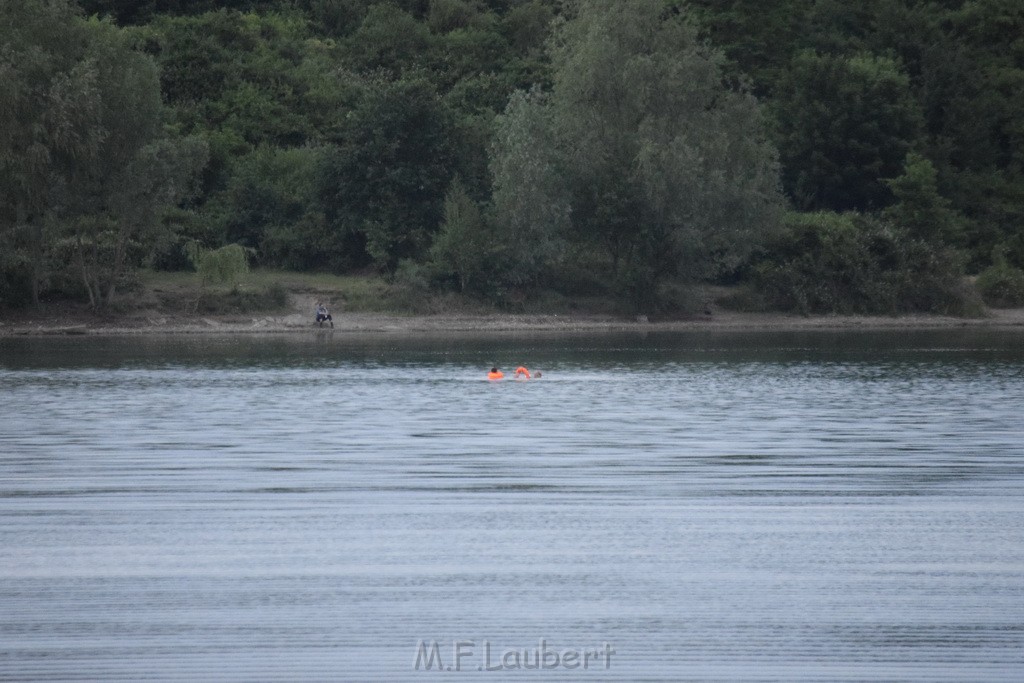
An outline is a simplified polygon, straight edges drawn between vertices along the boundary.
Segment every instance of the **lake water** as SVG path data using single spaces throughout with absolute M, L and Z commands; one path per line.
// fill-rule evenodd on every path
M 0 679 L 357 680 L 829 680 L 1020 681 L 1024 674 L 1024 334 L 994 332 L 581 335 L 392 338 L 356 337 L 339 331 L 305 337 L 0 339 Z M 488 382 L 483 377 L 491 364 L 544 371 L 541 380 Z

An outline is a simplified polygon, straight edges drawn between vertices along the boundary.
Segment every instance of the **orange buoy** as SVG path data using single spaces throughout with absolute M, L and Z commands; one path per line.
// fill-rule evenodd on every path
M 526 379 L 530 379 L 531 377 L 529 370 L 523 366 L 519 366 L 515 371 L 515 377 L 517 378 L 524 374 Z

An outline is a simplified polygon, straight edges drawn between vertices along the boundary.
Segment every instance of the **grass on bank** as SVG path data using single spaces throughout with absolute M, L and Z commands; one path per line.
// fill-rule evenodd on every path
M 426 283 L 403 277 L 386 278 L 378 275 L 338 275 L 266 269 L 256 269 L 244 274 L 232 285 L 203 285 L 198 273 L 143 270 L 136 272 L 122 283 L 120 294 L 112 308 L 102 313 L 104 317 L 159 315 L 183 317 L 208 315 L 237 316 L 267 315 L 281 316 L 298 314 L 312 316 L 315 303 L 323 300 L 334 313 L 378 313 L 390 315 L 487 315 L 512 313 L 540 315 L 591 315 L 632 317 L 635 313 L 610 296 L 559 293 L 552 290 L 530 291 L 510 290 L 491 300 L 447 291 L 432 291 Z M 656 317 L 660 319 L 703 317 L 712 309 L 764 313 L 777 311 L 754 286 L 746 284 L 727 286 L 693 286 L 673 285 L 669 293 L 672 307 Z M 71 316 L 92 314 L 82 300 L 64 296 L 47 300 L 48 315 Z M 979 310 L 966 313 L 967 317 L 983 317 L 988 315 L 971 278 L 964 278 L 961 284 L 972 291 L 979 302 Z
M 323 301 L 335 312 L 364 313 L 381 313 L 397 315 L 483 315 L 495 313 L 516 313 L 555 314 L 586 313 L 604 314 L 618 313 L 616 301 L 598 297 L 567 297 L 554 292 L 529 293 L 509 291 L 496 302 L 450 292 L 431 291 L 425 283 L 386 278 L 376 275 L 339 275 L 295 272 L 269 269 L 255 269 L 241 276 L 235 285 L 202 285 L 198 274 L 190 272 L 140 271 L 134 297 L 135 305 L 156 308 L 167 313 L 188 314 L 265 314 L 311 313 L 313 302 Z
M 168 312 L 220 314 L 264 312 L 270 313 L 307 312 L 303 304 L 311 300 L 322 300 L 335 308 L 353 312 L 375 311 L 397 313 L 416 313 L 423 303 L 410 292 L 395 287 L 379 277 L 338 276 L 320 273 L 304 273 L 259 269 L 243 274 L 236 283 L 228 285 L 203 285 L 197 273 L 148 271 L 140 272 L 140 297 Z

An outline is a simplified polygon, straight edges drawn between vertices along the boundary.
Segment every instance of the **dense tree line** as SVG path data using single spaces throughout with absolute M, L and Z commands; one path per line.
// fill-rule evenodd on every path
M 776 306 L 806 310 L 956 310 L 958 275 L 998 267 L 1012 280 L 1024 262 L 1024 6 L 1010 0 L 927 1 L 751 0 L 318 0 L 3 0 L 0 17 L 0 304 L 35 303 L 48 292 L 83 297 L 99 308 L 109 305 L 123 279 L 136 267 L 190 268 L 185 245 L 241 245 L 259 265 L 304 270 L 417 274 L 418 280 L 500 300 L 511 292 L 546 287 L 573 294 L 613 295 L 641 310 L 670 308 L 677 285 L 707 280 L 751 282 Z

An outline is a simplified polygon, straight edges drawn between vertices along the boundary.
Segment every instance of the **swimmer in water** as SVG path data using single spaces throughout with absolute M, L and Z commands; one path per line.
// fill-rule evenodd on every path
M 503 373 L 496 367 L 492 367 L 487 376 L 488 380 L 498 380 L 504 377 Z
M 523 366 L 520 366 L 516 368 L 514 375 L 517 380 L 522 376 L 527 380 L 531 379 L 531 375 L 528 369 Z

